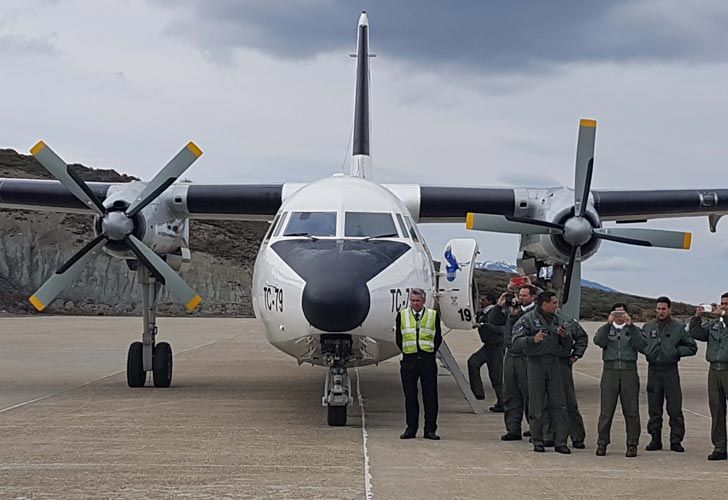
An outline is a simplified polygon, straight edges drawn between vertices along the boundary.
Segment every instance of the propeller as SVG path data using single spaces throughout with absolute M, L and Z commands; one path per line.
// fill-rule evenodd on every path
M 576 156 L 573 210 L 573 214 L 562 223 L 519 217 L 488 214 L 467 213 L 466 228 L 474 230 L 528 235 L 535 234 L 559 234 L 570 250 L 562 296 L 562 313 L 571 318 L 578 318 L 580 312 L 582 247 L 594 239 L 598 239 L 640 246 L 683 249 L 690 249 L 692 233 L 651 229 L 623 228 L 608 228 L 596 227 L 587 215 L 594 164 L 594 149 L 596 133 L 596 120 L 582 119 L 579 125 Z
M 201 301 L 200 296 L 156 253 L 133 234 L 138 218 L 134 217 L 153 201 L 183 174 L 203 152 L 191 141 L 147 184 L 140 194 L 125 211 L 109 211 L 101 202 L 85 182 L 53 151 L 43 141 L 39 141 L 31 150 L 31 154 L 78 199 L 96 213 L 100 219 L 99 234 L 66 262 L 28 299 L 36 309 L 41 311 L 77 278 L 89 261 L 109 243 L 125 246 L 136 256 L 140 264 L 146 267 L 159 283 L 166 286 L 177 301 L 185 305 L 188 311 L 194 310 Z

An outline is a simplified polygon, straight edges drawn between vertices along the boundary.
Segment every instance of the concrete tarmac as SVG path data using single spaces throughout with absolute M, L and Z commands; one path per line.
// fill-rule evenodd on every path
M 292 498 L 527 498 L 545 495 L 564 498 L 721 498 L 728 483 L 728 462 L 707 462 L 706 455 L 712 450 L 703 343 L 697 356 L 680 362 L 686 423 L 685 453 L 646 452 L 646 364 L 641 360 L 641 415 L 643 434 L 637 459 L 625 459 L 624 424 L 618 407 L 607 457 L 594 456 L 599 405 L 600 350 L 592 344 L 574 369 L 577 393 L 587 429 L 587 448 L 566 457 L 552 452 L 535 454 L 527 442 L 502 442 L 499 438 L 504 431 L 502 414 L 473 415 L 450 375 L 441 368 L 439 377 L 441 442 L 397 439 L 405 425 L 397 359 L 351 372 L 356 395 L 362 396 L 350 407 L 347 427 L 329 428 L 320 401 L 326 370 L 297 363 L 268 344 L 259 321 L 244 319 L 161 318 L 159 339 L 171 342 L 175 355 L 172 388 L 128 388 L 124 374 L 128 344 L 140 338 L 139 318 L 85 318 L 37 316 L 28 318 L 0 317 L 0 498 L 255 497 Z M 480 346 L 476 332 L 456 331 L 445 337 L 464 370 L 467 356 Z M 487 406 L 493 403 L 493 393 L 486 381 Z M 597 325 L 585 325 L 591 334 Z

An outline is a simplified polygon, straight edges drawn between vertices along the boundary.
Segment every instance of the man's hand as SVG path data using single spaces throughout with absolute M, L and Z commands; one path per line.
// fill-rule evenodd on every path
M 567 329 L 565 325 L 561 324 L 558 329 L 558 333 L 562 338 L 567 336 L 569 334 L 569 330 Z
M 608 324 L 612 325 L 614 322 L 615 317 L 613 313 L 610 313 L 607 320 Z
M 547 333 L 542 330 L 540 330 L 535 334 L 534 338 L 534 342 L 537 344 L 540 343 L 544 340 L 547 335 Z
M 570 364 L 572 365 L 576 363 L 579 359 L 579 358 L 575 356 L 571 356 L 569 359 Z
M 502 308 L 506 303 L 506 299 L 507 293 L 502 293 L 497 302 L 497 305 Z
M 630 315 L 629 314 L 625 314 L 624 318 L 625 322 L 626 325 L 631 326 L 632 324 L 632 319 Z

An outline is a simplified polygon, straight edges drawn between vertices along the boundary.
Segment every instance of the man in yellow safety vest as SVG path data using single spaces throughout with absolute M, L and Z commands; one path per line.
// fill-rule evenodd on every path
M 400 371 L 405 398 L 406 430 L 399 438 L 404 439 L 415 438 L 419 423 L 418 378 L 422 387 L 425 418 L 424 435 L 426 439 L 438 440 L 441 438 L 436 434 L 438 406 L 436 353 L 442 341 L 440 321 L 437 311 L 424 307 L 426 295 L 424 290 L 416 288 L 410 291 L 410 307 L 398 312 L 395 322 L 396 342 L 403 354 L 401 362 Z

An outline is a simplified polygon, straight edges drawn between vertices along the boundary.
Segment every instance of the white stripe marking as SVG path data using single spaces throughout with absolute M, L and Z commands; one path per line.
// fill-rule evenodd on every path
M 362 439 L 363 443 L 364 465 L 365 494 L 366 500 L 372 500 L 373 498 L 371 479 L 372 480 L 367 446 L 368 438 L 368 434 L 366 428 L 366 417 L 363 399 L 360 387 L 360 377 L 358 368 L 356 368 L 357 382 L 356 380 L 357 396 L 360 409 L 361 417 Z
M 0 409 L 0 413 L 2 413 L 40 401 L 78 389 L 82 388 L 94 383 L 114 376 L 125 372 L 125 370 L 121 370 L 98 378 L 77 386 L 66 389 L 50 394 L 49 394 L 2 409 Z M 230 339 L 240 335 L 239 333 L 231 336 L 213 341 L 178 352 L 178 355 L 184 353 L 211 345 L 217 342 Z

